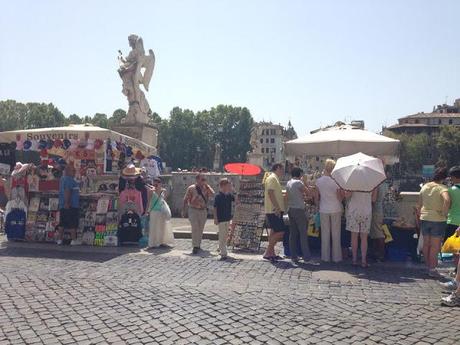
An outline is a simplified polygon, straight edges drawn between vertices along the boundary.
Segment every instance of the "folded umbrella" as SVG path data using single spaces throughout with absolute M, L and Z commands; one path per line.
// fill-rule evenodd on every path
M 341 188 L 348 191 L 365 192 L 370 192 L 374 189 L 386 179 L 386 175 L 382 161 L 379 159 L 360 152 L 349 156 L 339 158 L 331 175 L 332 177 Z

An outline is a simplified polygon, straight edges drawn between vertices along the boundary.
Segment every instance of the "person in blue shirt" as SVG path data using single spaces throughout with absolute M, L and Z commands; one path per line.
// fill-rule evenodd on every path
M 58 238 L 57 243 L 62 244 L 63 231 L 66 230 L 70 231 L 72 242 L 71 240 L 71 245 L 77 244 L 76 237 L 76 231 L 78 227 L 79 219 L 79 201 L 80 197 L 79 184 L 75 179 L 75 167 L 69 163 L 65 168 L 63 177 L 61 177 L 60 184 L 59 197 L 60 223 L 58 227 Z
M 219 248 L 220 252 L 221 260 L 225 260 L 228 258 L 227 251 L 227 238 L 228 230 L 232 216 L 232 203 L 236 200 L 232 192 L 232 186 L 230 182 L 226 177 L 220 180 L 219 185 L 220 189 L 219 193 L 215 196 L 214 203 L 214 222 L 218 227 Z

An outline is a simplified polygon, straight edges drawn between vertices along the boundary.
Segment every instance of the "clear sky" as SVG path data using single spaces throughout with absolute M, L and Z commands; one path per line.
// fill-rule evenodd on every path
M 127 108 L 127 101 L 121 93 L 121 81 L 117 73 L 117 50 L 121 49 L 126 56 L 129 51 L 127 36 L 133 32 L 142 36 L 146 50 L 153 49 L 158 59 L 147 98 L 153 110 L 166 118 L 174 105 L 198 111 L 221 103 L 248 107 L 256 120 L 268 120 L 285 124 L 290 119 L 299 134 L 339 120 L 363 119 L 369 129 L 376 131 L 395 122 L 398 117 L 421 111 L 430 111 L 434 105 L 460 98 L 460 27 L 459 22 L 460 0 L 366 0 L 269 1 L 241 0 L 92 1 L 0 0 L 0 100 L 13 99 L 20 101 L 53 102 L 64 114 L 93 115 L 97 112 L 110 114 L 117 108 Z

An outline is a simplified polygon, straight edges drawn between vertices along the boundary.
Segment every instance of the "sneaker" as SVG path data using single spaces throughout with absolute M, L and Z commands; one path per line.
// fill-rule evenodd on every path
M 200 249 L 200 247 L 193 247 L 192 254 L 194 254 L 194 255 L 199 253 Z
M 56 243 L 58 245 L 62 245 L 63 243 L 63 241 L 61 240 L 57 240 Z
M 70 244 L 72 246 L 81 245 L 81 241 L 77 240 L 72 240 Z
M 450 291 L 455 291 L 458 287 L 458 283 L 456 281 L 452 280 L 453 281 L 445 282 L 440 282 L 440 284 L 445 290 Z
M 447 306 L 451 307 L 460 306 L 460 297 L 456 292 L 452 292 L 449 296 L 442 298 L 441 299 L 441 304 Z

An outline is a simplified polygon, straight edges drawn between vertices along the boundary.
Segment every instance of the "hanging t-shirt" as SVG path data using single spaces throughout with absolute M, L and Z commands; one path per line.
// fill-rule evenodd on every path
M 26 212 L 22 209 L 18 208 L 14 208 L 6 215 L 5 222 L 5 232 L 8 239 L 24 239 L 25 235 L 26 216 Z
M 121 208 L 122 209 L 124 209 L 125 204 L 129 202 L 135 203 L 136 207 L 136 213 L 140 215 L 143 214 L 144 210 L 141 192 L 136 189 L 124 189 L 120 194 L 119 200 Z
M 15 154 L 15 150 L 12 147 L 10 143 L 0 143 L 0 163 L 8 164 L 11 168 L 11 171 L 14 167 L 16 162 Z
M 146 171 L 148 177 L 151 178 L 155 178 L 159 176 L 160 176 L 160 172 L 157 161 L 155 159 L 151 158 L 145 158 L 141 160 L 140 164 L 140 168 L 144 168 Z
M 16 197 L 13 199 L 8 201 L 5 207 L 5 217 L 14 209 L 20 209 L 27 213 L 27 207 L 23 200 L 17 197 Z
M 71 203 L 70 207 L 74 208 L 78 208 L 79 206 L 80 192 L 79 187 L 80 187 L 78 182 L 73 177 L 69 176 L 63 176 L 60 181 L 59 204 L 59 209 L 63 209 L 65 205 L 64 193 L 66 189 L 72 190 L 71 191 Z

